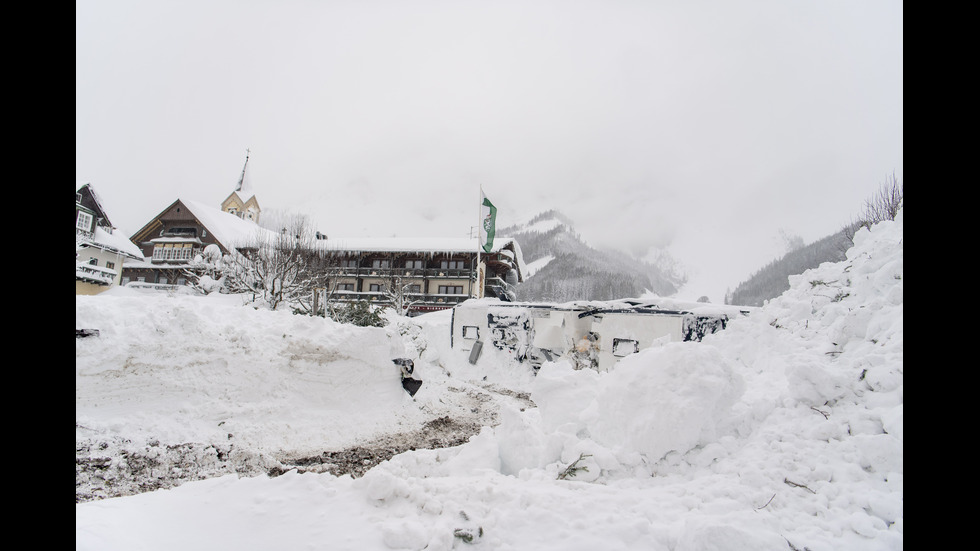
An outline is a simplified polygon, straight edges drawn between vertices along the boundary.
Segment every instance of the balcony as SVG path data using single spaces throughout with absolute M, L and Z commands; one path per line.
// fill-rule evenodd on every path
M 472 297 L 465 294 L 410 293 L 404 293 L 404 303 L 422 306 L 438 306 L 451 307 Z M 345 302 L 367 301 L 373 304 L 384 305 L 392 304 L 391 297 L 385 293 L 366 291 L 345 291 L 337 290 L 330 297 L 330 301 Z
M 76 280 L 84 281 L 90 283 L 107 286 L 112 285 L 117 274 L 114 270 L 79 262 L 76 265 Z
M 76 241 L 91 241 L 94 237 L 94 232 L 85 230 L 76 227 Z
M 393 268 L 355 267 L 338 267 L 329 269 L 334 277 L 354 277 L 365 278 L 369 277 L 388 278 L 396 277 L 426 279 L 464 279 L 471 280 L 476 276 L 469 268 L 464 269 L 412 268 L 397 267 Z

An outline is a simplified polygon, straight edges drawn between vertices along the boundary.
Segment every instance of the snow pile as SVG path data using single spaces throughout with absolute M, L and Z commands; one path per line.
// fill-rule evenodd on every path
M 366 429 L 422 423 L 417 408 L 401 389 L 399 376 L 390 359 L 401 356 L 400 342 L 383 329 L 346 326 L 324 319 L 242 307 L 239 298 L 220 295 L 171 297 L 159 292 L 132 296 L 120 295 L 76 298 L 76 327 L 100 329 L 100 337 L 76 341 L 76 426 L 88 436 L 100 433 L 152 437 L 170 444 L 227 440 L 255 449 L 313 451 L 327 444 L 345 445 L 367 436 Z
M 312 473 L 242 479 L 229 476 L 160 491 L 75 505 L 77 549 L 266 548 L 350 549 L 554 549 L 753 550 L 764 549 L 902 549 L 903 537 L 903 217 L 858 232 L 845 262 L 823 265 L 792 279 L 789 292 L 699 343 L 672 343 L 627 357 L 608 373 L 577 371 L 566 363 L 546 363 L 535 379 L 499 375 L 495 384 L 509 383 L 529 394 L 537 407 L 515 401 L 500 401 L 497 421 L 461 446 L 401 453 L 357 478 Z M 405 350 L 418 355 L 433 381 L 420 406 L 429 408 L 453 395 L 448 388 L 480 384 L 479 371 L 446 349 L 447 319 L 431 319 L 397 331 Z M 246 335 L 264 344 L 251 349 L 273 371 L 281 371 L 289 345 L 271 345 L 284 323 L 299 337 L 307 321 L 281 319 L 250 311 L 262 328 Z M 194 326 L 204 337 L 184 344 L 199 347 L 204 338 L 230 339 L 233 333 L 219 318 Z M 160 343 L 134 364 L 148 372 L 164 363 L 167 349 Z M 214 413 L 190 400 L 172 414 L 187 423 Z M 303 392 L 284 375 L 269 392 L 270 402 Z M 107 398 L 115 387 L 105 378 L 103 390 L 78 397 L 75 407 Z M 380 362 L 380 333 L 376 344 L 349 347 L 345 339 L 331 340 L 327 350 L 374 349 Z M 267 418 L 243 417 L 238 422 L 273 423 L 286 411 L 274 409 Z M 214 356 L 199 358 L 204 370 L 228 368 Z M 350 419 L 375 404 L 346 402 Z M 349 386 L 380 389 L 380 379 L 367 378 Z M 325 403 L 309 401 L 302 414 L 316 416 Z M 385 406 L 410 417 L 394 398 Z M 493 355 L 481 358 L 481 370 L 492 369 Z M 233 393 L 223 408 L 235 408 L 241 397 Z M 100 372 L 95 361 L 76 369 Z M 510 373 L 513 366 L 500 364 L 500 373 Z

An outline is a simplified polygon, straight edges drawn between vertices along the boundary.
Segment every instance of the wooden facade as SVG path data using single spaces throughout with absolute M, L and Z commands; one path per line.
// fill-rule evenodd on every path
M 477 240 L 459 239 L 455 245 L 447 245 L 447 240 L 392 239 L 369 239 L 343 240 L 320 242 L 323 252 L 332 257 L 329 279 L 319 303 L 327 301 L 353 301 L 364 300 L 377 305 L 400 306 L 403 314 L 413 315 L 450 308 L 470 298 L 496 297 L 506 301 L 515 299 L 513 287 L 523 279 L 523 262 L 517 242 L 511 239 L 498 239 L 498 246 L 490 253 L 477 254 Z
M 208 213 L 200 206 L 185 202 L 178 199 L 132 236 L 131 239 L 142 251 L 144 259 L 139 262 L 127 262 L 123 271 L 123 283 L 142 282 L 153 284 L 180 285 L 185 284 L 187 265 L 209 245 L 213 244 L 219 247 L 223 254 L 229 254 L 233 246 L 222 241 L 220 236 L 202 220 L 204 214 L 211 216 L 219 212 Z M 259 228 L 249 223 L 249 227 Z M 248 231 L 248 227 L 240 231 Z

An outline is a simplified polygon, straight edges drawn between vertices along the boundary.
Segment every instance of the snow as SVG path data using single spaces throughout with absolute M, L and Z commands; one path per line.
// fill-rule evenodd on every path
M 113 251 L 117 251 L 124 255 L 127 255 L 133 258 L 142 258 L 142 251 L 131 241 L 119 231 L 114 231 L 111 233 L 100 227 L 96 227 L 91 242 L 95 246 L 101 247 Z
M 203 203 L 191 200 L 180 200 L 191 212 L 205 228 L 212 233 L 213 237 L 227 249 L 272 239 L 278 237 L 277 233 L 261 227 L 250 220 L 246 220 Z
M 526 277 L 530 277 L 542 269 L 548 264 L 555 258 L 553 255 L 547 255 L 533 261 L 527 263 L 527 273 Z
M 523 233 L 546 233 L 553 230 L 558 227 L 565 225 L 564 223 L 557 219 L 552 218 L 542 220 L 523 226 L 519 226 L 520 231 Z
M 665 550 L 854 549 L 903 549 L 903 214 L 858 233 L 845 261 L 825 264 L 792 279 L 789 291 L 699 342 L 670 343 L 626 357 L 610 372 L 576 371 L 565 361 L 544 364 L 537 377 L 489 347 L 475 366 L 448 346 L 450 311 L 393 321 L 387 328 L 355 328 L 325 320 L 243 307 L 234 296 L 174 296 L 118 289 L 95 296 L 76 296 L 76 328 L 99 328 L 100 336 L 76 340 L 76 448 L 101 442 L 110 448 L 159 440 L 159 449 L 195 441 L 254 455 L 256 463 L 274 463 L 286 453 L 312 453 L 413 430 L 441 416 L 478 421 L 483 427 L 463 445 L 401 452 L 357 477 L 294 469 L 278 476 L 241 471 L 143 493 L 76 503 L 76 549 L 324 549 Z M 413 400 L 401 390 L 393 357 L 413 357 L 424 384 Z M 533 404 L 513 397 L 526 392 Z

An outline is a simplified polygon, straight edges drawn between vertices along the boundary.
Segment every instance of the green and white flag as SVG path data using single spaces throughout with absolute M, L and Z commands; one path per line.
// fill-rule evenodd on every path
M 483 193 L 481 187 L 481 221 L 479 230 L 480 234 L 480 244 L 485 252 L 491 253 L 495 231 L 495 226 L 496 208 L 487 198 Z

